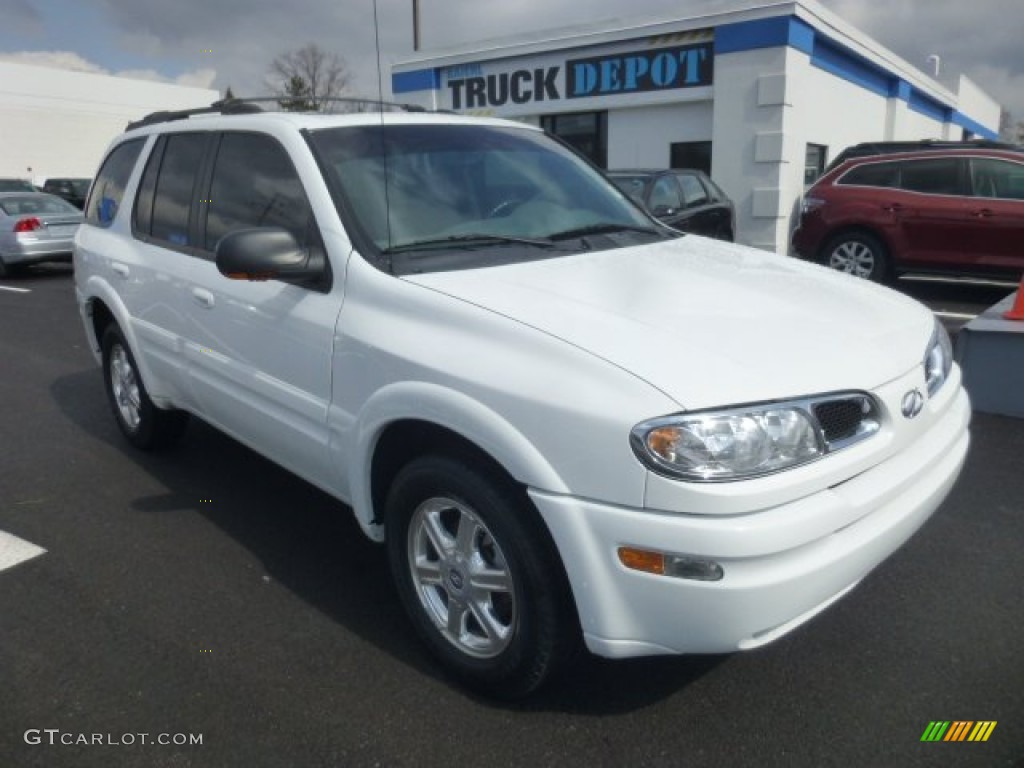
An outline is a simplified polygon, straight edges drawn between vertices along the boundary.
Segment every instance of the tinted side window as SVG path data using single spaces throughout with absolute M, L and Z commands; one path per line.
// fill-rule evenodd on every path
M 682 190 L 686 208 L 695 207 L 709 203 L 707 192 L 696 176 L 690 174 L 678 175 L 678 180 Z
M 138 234 L 149 235 L 151 231 L 153 206 L 157 177 L 166 144 L 166 136 L 160 136 L 157 141 L 149 157 L 139 185 L 133 212 L 133 231 Z
M 650 193 L 649 204 L 651 210 L 653 211 L 660 208 L 665 209 L 678 209 L 683 207 L 678 186 L 675 181 L 671 176 L 662 176 L 655 182 Z
M 923 193 L 953 195 L 960 194 L 960 186 L 958 177 L 959 161 L 954 158 L 939 158 L 935 159 L 911 160 L 901 162 L 901 188 L 910 191 Z
M 881 162 L 862 165 L 854 168 L 845 174 L 836 182 L 840 185 L 851 185 L 877 187 L 899 187 L 899 165 L 894 162 Z
M 973 195 L 977 197 L 1017 200 L 1024 200 L 1024 164 L 1005 161 L 992 158 L 976 158 L 971 160 L 971 171 Z
M 189 241 L 189 213 L 195 197 L 196 179 L 207 139 L 207 133 L 184 133 L 168 135 L 156 182 L 151 221 L 151 233 L 154 238 L 182 246 L 193 245 Z
M 311 245 L 313 214 L 297 173 L 286 152 L 273 138 L 264 135 L 244 133 L 226 133 L 222 138 L 215 161 L 206 226 L 205 247 L 211 251 L 222 236 L 235 229 L 246 227 L 276 226 L 289 230 L 303 247 Z
M 136 139 L 118 145 L 108 156 L 96 177 L 85 209 L 85 222 L 96 226 L 107 227 L 111 224 L 121 203 L 128 180 L 146 139 Z

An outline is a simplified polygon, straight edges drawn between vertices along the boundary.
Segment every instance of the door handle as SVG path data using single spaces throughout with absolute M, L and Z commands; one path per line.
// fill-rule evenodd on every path
M 123 278 L 127 278 L 129 276 L 130 272 L 129 268 L 125 265 L 117 262 L 112 262 L 111 267 L 114 273 Z
M 995 216 L 994 210 L 986 208 L 977 210 L 973 211 L 971 215 L 977 218 L 989 218 Z
M 903 211 L 903 205 L 898 203 L 889 203 L 882 205 L 882 209 L 887 212 L 893 213 Z
M 200 288 L 193 288 L 191 291 L 193 298 L 199 305 L 205 308 L 212 308 L 216 302 L 213 295 L 210 291 Z

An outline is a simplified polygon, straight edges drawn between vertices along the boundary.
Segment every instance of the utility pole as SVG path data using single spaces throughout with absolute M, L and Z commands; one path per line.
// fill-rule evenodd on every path
M 413 50 L 418 51 L 420 47 L 420 39 L 419 20 L 420 16 L 419 11 L 419 0 L 412 0 L 413 8 Z

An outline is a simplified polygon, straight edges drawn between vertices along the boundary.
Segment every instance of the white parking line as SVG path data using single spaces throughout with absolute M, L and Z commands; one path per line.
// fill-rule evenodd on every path
M 20 293 L 27 293 L 31 292 L 30 289 L 20 288 L 0 285 L 0 290 L 3 290 Z
M 0 572 L 25 561 L 46 553 L 46 550 L 31 543 L 4 532 L 0 530 Z
M 967 320 L 972 320 L 976 318 L 976 314 L 939 311 L 933 311 L 933 314 L 939 317 L 948 319 Z

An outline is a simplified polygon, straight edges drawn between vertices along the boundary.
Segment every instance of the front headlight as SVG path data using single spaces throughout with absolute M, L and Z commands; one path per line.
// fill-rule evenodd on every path
M 952 366 L 952 345 L 948 333 L 940 321 L 936 318 L 934 331 L 928 346 L 923 363 L 925 378 L 929 397 L 933 396 L 941 387 L 948 377 Z
M 864 392 L 844 392 L 784 402 L 765 403 L 711 411 L 679 414 L 645 421 L 633 428 L 630 439 L 634 452 L 642 462 L 655 472 L 693 481 L 731 481 L 769 474 L 812 461 L 826 454 L 849 446 L 877 432 L 880 426 L 879 411 L 873 399 Z

